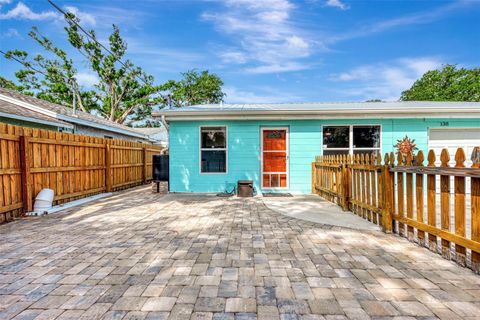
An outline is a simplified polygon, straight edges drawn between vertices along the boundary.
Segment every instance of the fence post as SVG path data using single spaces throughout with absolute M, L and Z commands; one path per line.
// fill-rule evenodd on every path
M 480 242 L 480 178 L 471 178 L 471 238 L 474 241 Z M 472 163 L 472 168 L 480 168 L 480 147 L 475 147 L 473 151 L 471 157 Z M 476 273 L 480 273 L 480 252 L 472 251 L 472 268 Z
M 143 183 L 146 184 L 147 182 L 147 147 L 145 144 L 143 147 Z
M 111 154 L 111 150 L 110 145 L 107 141 L 105 144 L 105 168 L 106 166 L 105 174 L 106 192 L 111 192 L 112 190 L 112 181 L 111 162 L 112 159 Z
M 316 195 L 315 184 L 317 180 L 317 178 L 315 174 L 316 173 L 315 166 L 315 162 L 316 161 L 312 162 L 312 193 Z
M 350 193 L 351 187 L 350 189 L 351 177 L 351 170 L 348 164 L 344 162 L 342 165 L 342 177 L 343 191 L 342 189 L 343 196 L 343 200 L 342 207 L 343 211 L 349 211 Z
M 22 189 L 22 195 L 23 209 L 24 213 L 29 212 L 33 210 L 33 206 L 31 190 L 33 182 L 32 177 L 30 173 L 30 169 L 32 161 L 32 156 L 29 147 L 29 137 L 22 135 L 19 140 L 20 150 L 21 177 Z
M 382 221 L 382 228 L 385 233 L 392 233 L 392 224 L 393 226 L 392 214 L 394 191 L 393 174 L 389 170 L 389 163 L 391 159 L 387 153 L 384 160 L 384 165 L 381 172 L 383 179 L 383 196 Z

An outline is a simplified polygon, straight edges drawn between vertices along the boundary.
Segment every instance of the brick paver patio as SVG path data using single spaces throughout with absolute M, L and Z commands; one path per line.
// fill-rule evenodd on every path
M 46 217 L 22 220 L 0 226 L 0 319 L 292 319 L 480 319 L 480 277 L 440 257 L 401 238 L 376 232 L 354 231 L 296 220 L 273 212 L 264 206 L 261 199 L 227 199 L 214 197 L 170 195 L 162 198 L 143 187 L 58 214 Z

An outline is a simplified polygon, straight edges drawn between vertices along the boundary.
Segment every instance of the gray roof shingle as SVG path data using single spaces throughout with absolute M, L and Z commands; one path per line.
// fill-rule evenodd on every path
M 74 127 L 68 123 L 46 115 L 24 108 L 12 103 L 0 99 L 0 116 L 10 117 L 8 115 L 14 115 L 20 117 L 31 118 L 43 123 L 47 122 L 53 124 L 63 127 L 69 128 Z
M 85 121 L 93 127 L 97 124 L 98 125 L 106 126 L 124 131 L 125 131 L 125 135 L 129 133 L 134 136 L 138 136 L 140 133 L 134 129 L 124 125 L 116 123 L 88 113 L 81 111 L 77 109 L 75 115 L 72 110 L 74 109 L 57 104 L 56 104 L 27 95 L 25 95 L 15 91 L 3 88 L 0 88 L 0 100 L 2 100 L 2 95 L 9 97 L 22 102 L 30 104 L 49 111 L 53 112 L 57 114 L 66 116 L 70 117 L 74 117 Z

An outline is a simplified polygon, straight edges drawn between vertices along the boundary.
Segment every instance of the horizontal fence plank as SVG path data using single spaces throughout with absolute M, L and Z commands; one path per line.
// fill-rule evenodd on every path
M 6 134 L 1 134 L 1 140 L 12 141 L 19 141 L 20 137 L 18 135 Z
M 23 207 L 23 203 L 19 202 L 21 203 L 12 204 L 7 206 L 4 206 L 0 207 L 0 213 L 3 213 L 19 209 Z
M 319 191 L 331 194 L 333 196 L 339 196 L 339 193 L 335 191 L 333 191 L 327 188 L 317 186 L 317 187 L 314 188 L 318 191 Z
M 122 146 L 111 145 L 112 150 L 113 149 L 122 150 L 130 150 L 137 151 L 141 151 L 145 148 L 140 147 L 136 147 Z
M 380 214 L 382 214 L 382 212 L 381 208 L 376 207 L 362 202 L 363 201 L 351 200 L 350 201 L 351 203 L 361 208 L 366 209 L 373 212 Z
M 342 165 L 336 164 L 332 164 L 320 163 L 316 162 L 315 165 L 315 167 L 320 168 L 334 168 L 338 169 L 342 167 Z
M 16 175 L 21 174 L 21 170 L 19 169 L 10 169 L 8 168 L 4 169 L 0 168 L 0 175 Z
M 444 167 L 429 167 L 407 166 L 400 166 L 402 167 L 396 166 L 398 167 L 393 167 L 389 169 L 392 172 L 400 172 L 407 173 L 424 174 L 441 175 L 448 176 L 467 177 L 480 178 L 480 169 L 474 168 L 466 168 Z
M 347 164 L 346 166 L 352 169 L 368 171 L 380 172 L 383 169 L 382 166 L 361 165 L 352 164 Z
M 133 164 L 128 163 L 126 164 L 119 164 L 111 165 L 111 168 L 122 168 L 139 167 L 144 166 L 144 163 L 131 163 Z
M 415 220 L 405 217 L 394 215 L 394 219 L 400 221 L 405 224 L 413 227 L 417 229 L 442 238 L 443 239 L 460 245 L 468 248 L 477 252 L 480 252 L 480 243 L 455 234 L 429 225 L 424 223 L 419 222 Z
M 30 171 L 32 173 L 42 173 L 59 172 L 80 171 L 99 170 L 103 170 L 107 167 L 103 166 L 89 166 L 87 167 L 56 167 L 36 168 L 31 168 Z
M 39 138 L 33 137 L 28 140 L 32 143 L 47 144 L 57 145 L 70 146 L 84 147 L 97 148 L 105 148 L 104 144 L 95 143 L 91 143 L 78 141 L 67 141 L 59 140 L 44 138 Z

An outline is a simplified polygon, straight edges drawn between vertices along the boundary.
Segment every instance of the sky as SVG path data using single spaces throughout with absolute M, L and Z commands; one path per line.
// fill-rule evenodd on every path
M 364 101 L 369 99 L 398 100 L 402 91 L 409 88 L 423 73 L 448 63 L 470 68 L 480 66 L 480 0 L 456 0 L 452 1 L 414 0 L 406 1 L 384 0 L 367 1 L 357 0 L 171 0 L 97 0 L 81 1 L 53 0 L 57 5 L 77 15 L 86 29 L 95 29 L 100 39 L 106 41 L 115 23 L 128 43 L 127 58 L 153 75 L 158 85 L 168 80 L 181 78 L 181 73 L 191 69 L 208 70 L 220 76 L 224 82 L 227 103 L 267 103 L 333 101 Z M 0 0 L 0 50 L 20 49 L 35 54 L 43 52 L 27 35 L 33 25 L 72 56 L 78 68 L 77 79 L 83 87 L 92 86 L 96 80 L 83 59 L 66 41 L 63 19 L 46 0 Z M 0 75 L 12 79 L 19 65 L 0 56 Z

